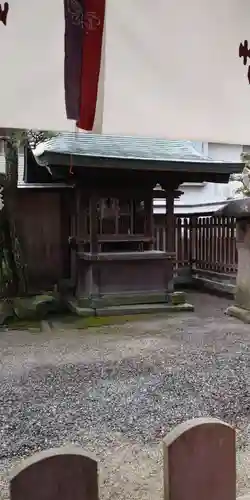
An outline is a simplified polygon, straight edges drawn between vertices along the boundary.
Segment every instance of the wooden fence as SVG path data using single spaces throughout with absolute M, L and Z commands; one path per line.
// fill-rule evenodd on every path
M 198 270 L 204 270 L 222 273 L 232 274 L 236 272 L 237 268 L 236 233 L 236 222 L 234 218 L 230 217 L 209 216 L 206 214 L 201 214 L 194 216 L 185 216 L 179 215 L 175 217 L 176 237 L 176 268 L 188 266 Z M 165 250 L 166 246 L 166 230 L 162 221 L 155 216 L 155 249 L 160 250 Z
M 178 426 L 166 436 L 163 442 L 163 452 L 164 500 L 236 500 L 236 466 L 235 431 L 230 425 L 213 418 L 198 418 L 184 423 Z M 10 500 L 99 500 L 98 469 L 97 461 L 85 454 L 81 448 L 63 448 L 41 452 L 29 459 L 23 461 L 10 477 Z

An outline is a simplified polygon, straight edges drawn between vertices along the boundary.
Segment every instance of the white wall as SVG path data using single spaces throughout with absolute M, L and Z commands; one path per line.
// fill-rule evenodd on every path
M 208 143 L 208 156 L 216 161 L 241 162 L 241 155 L 243 151 L 243 146 L 239 145 Z M 234 197 L 237 189 L 241 184 L 238 182 L 230 181 L 226 184 L 215 184 L 211 185 L 210 190 L 206 192 L 206 197 L 208 196 L 216 201 L 218 200 L 223 201 L 227 200 L 229 198 Z
M 0 142 L 0 173 L 5 173 L 5 165 L 4 148 L 4 143 L 1 139 Z
M 240 183 L 231 181 L 227 184 L 207 183 L 186 183 L 179 187 L 182 192 L 183 190 L 183 195 L 177 200 L 175 200 L 175 213 L 182 213 L 207 212 L 213 212 L 220 208 L 227 199 L 235 196 L 235 192 L 240 185 Z M 241 154 L 243 150 L 243 146 L 226 144 L 210 143 L 195 143 L 195 147 L 202 153 L 208 156 L 215 161 L 223 161 L 234 162 L 236 163 L 241 161 Z M 164 200 L 154 200 L 154 213 L 163 213 L 165 210 L 165 204 Z
M 220 161 L 237 162 L 241 161 L 241 154 L 243 150 L 243 146 L 239 145 L 224 144 L 212 143 L 208 143 L 208 156 L 212 158 L 214 160 Z

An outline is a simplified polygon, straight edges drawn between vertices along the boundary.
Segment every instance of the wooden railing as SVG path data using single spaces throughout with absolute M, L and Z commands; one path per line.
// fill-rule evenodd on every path
M 235 273 L 237 269 L 236 230 L 236 222 L 234 218 L 228 217 L 208 216 L 206 213 L 193 216 L 186 216 L 179 215 L 175 217 L 176 237 L 175 241 L 176 249 L 176 268 L 188 266 L 192 266 L 193 269 L 210 271 L 224 273 Z M 155 217 L 155 250 L 166 250 L 166 230 L 162 218 Z

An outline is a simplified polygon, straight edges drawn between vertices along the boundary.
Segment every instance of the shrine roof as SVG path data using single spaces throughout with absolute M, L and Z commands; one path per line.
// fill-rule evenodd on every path
M 216 182 L 228 182 L 230 174 L 242 172 L 242 162 L 231 162 L 215 161 L 198 151 L 192 141 L 169 140 L 154 138 L 88 134 L 83 132 L 75 132 L 73 133 L 62 133 L 37 145 L 33 152 L 35 159 L 39 164 L 54 167 L 65 167 L 69 165 L 76 167 L 99 168 L 125 168 L 129 170 L 148 170 L 185 173 L 187 180 Z
M 212 160 L 195 149 L 194 144 L 190 141 L 167 140 L 155 138 L 103 135 L 92 134 L 80 132 L 73 133 L 61 134 L 39 145 L 34 152 L 35 156 L 42 157 L 48 153 L 52 153 L 64 155 L 85 156 L 91 157 L 133 160 L 174 161 L 186 161 L 211 162 Z

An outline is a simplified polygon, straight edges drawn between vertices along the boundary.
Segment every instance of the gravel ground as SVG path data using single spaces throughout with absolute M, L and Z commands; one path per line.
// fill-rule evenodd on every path
M 52 333 L 0 332 L 0 379 L 1 383 L 0 400 L 0 487 L 3 491 L 1 499 L 8 499 L 7 480 L 9 471 L 21 458 L 39 450 L 68 443 L 79 444 L 97 457 L 100 465 L 100 491 L 102 499 L 119 499 L 150 500 L 162 494 L 162 438 L 170 428 L 188 418 L 199 416 L 215 416 L 235 425 L 237 429 L 238 494 L 244 494 L 250 491 L 250 344 L 249 325 L 245 325 L 224 315 L 224 310 L 228 304 L 227 300 L 202 294 L 191 294 L 188 300 L 196 305 L 196 312 L 152 319 L 129 324 L 82 331 L 56 331 Z

